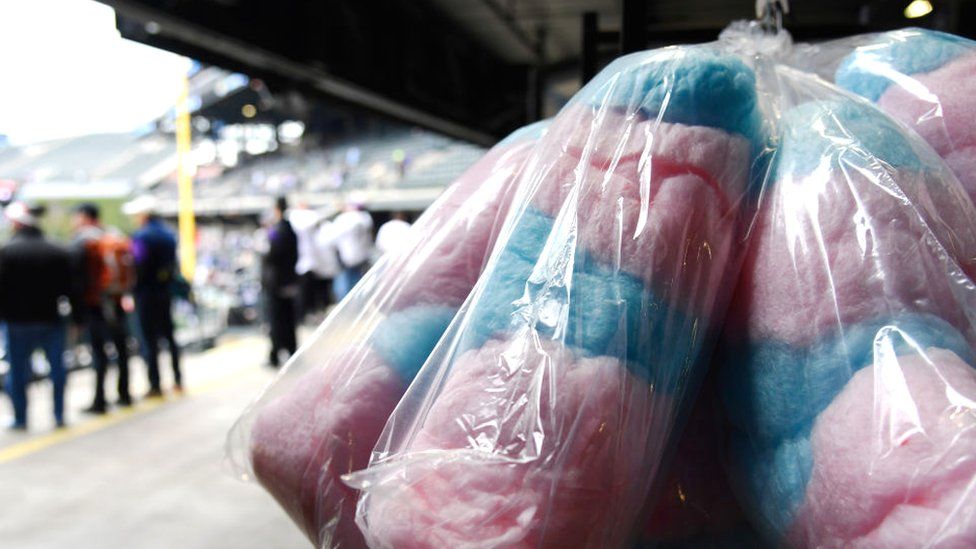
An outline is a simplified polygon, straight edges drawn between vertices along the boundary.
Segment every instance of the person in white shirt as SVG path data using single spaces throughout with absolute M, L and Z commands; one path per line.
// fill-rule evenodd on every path
M 405 214 L 402 212 L 394 212 L 391 219 L 382 225 L 377 232 L 376 243 L 377 254 L 381 256 L 391 251 L 402 249 L 409 241 L 411 225 L 405 219 Z
M 345 211 L 335 218 L 331 226 L 332 241 L 337 251 L 337 256 L 341 270 L 334 280 L 333 289 L 337 301 L 343 299 L 361 278 L 366 271 L 373 251 L 373 221 L 368 212 L 362 210 L 360 204 L 350 203 Z
M 297 236 L 298 258 L 295 269 L 300 278 L 300 299 L 299 318 L 306 319 L 309 315 L 324 309 L 328 305 L 330 280 L 334 272 L 327 278 L 320 273 L 320 265 L 321 260 L 317 240 L 320 227 L 324 219 L 319 213 L 304 205 L 289 211 L 289 220 Z

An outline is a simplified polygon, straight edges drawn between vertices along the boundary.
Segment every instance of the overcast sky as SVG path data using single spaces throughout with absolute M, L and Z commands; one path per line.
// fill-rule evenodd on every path
M 111 8 L 90 0 L 0 0 L 0 134 L 6 134 L 12 143 L 20 144 L 97 132 L 131 131 L 156 118 L 175 102 L 182 76 L 190 67 L 189 59 L 122 39 L 115 27 L 114 13 Z

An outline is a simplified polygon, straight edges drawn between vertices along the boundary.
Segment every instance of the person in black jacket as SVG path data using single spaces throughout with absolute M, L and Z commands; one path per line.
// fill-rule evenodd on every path
M 13 225 L 14 233 L 9 242 L 0 249 L 0 317 L 7 325 L 6 343 L 10 366 L 5 384 L 13 405 L 15 418 L 11 429 L 27 430 L 27 386 L 32 376 L 31 357 L 35 350 L 42 349 L 50 366 L 49 375 L 53 385 L 54 416 L 58 427 L 64 426 L 64 395 L 67 375 L 64 360 L 66 329 L 58 303 L 63 299 L 73 300 L 70 256 L 68 251 L 48 241 L 39 228 L 36 216 L 22 203 L 12 203 L 4 211 Z
M 262 261 L 262 284 L 266 300 L 271 342 L 270 363 L 274 368 L 280 365 L 281 351 L 286 351 L 290 356 L 297 351 L 296 316 L 295 302 L 298 292 L 298 276 L 296 272 L 298 253 L 297 235 L 286 218 L 287 202 L 284 197 L 278 197 L 273 211 L 274 223 L 268 232 L 269 248 Z
M 150 387 L 147 398 L 162 397 L 162 390 L 159 365 L 160 341 L 165 341 L 170 355 L 174 379 L 173 389 L 179 394 L 183 390 L 179 347 L 176 341 L 172 309 L 172 294 L 178 266 L 177 257 L 177 240 L 175 235 L 155 213 L 155 202 L 149 195 L 137 198 L 123 206 L 123 212 L 135 217 L 139 226 L 132 236 L 132 249 L 136 278 L 133 294 L 136 304 L 136 310 L 143 337 L 143 356 L 146 362 Z

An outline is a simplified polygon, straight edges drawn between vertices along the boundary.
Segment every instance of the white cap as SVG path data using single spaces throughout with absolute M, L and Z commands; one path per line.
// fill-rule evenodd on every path
M 149 214 L 154 213 L 157 207 L 157 201 L 153 196 L 147 195 L 141 195 L 128 202 L 124 203 L 121 209 L 123 214 L 130 215 Z
M 20 224 L 34 227 L 37 226 L 38 222 L 37 218 L 30 212 L 30 208 L 22 202 L 13 202 L 4 208 L 4 213 L 7 218 L 12 221 Z

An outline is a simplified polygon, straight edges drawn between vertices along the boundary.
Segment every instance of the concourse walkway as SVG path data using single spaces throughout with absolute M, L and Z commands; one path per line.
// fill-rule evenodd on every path
M 44 381 L 31 386 L 30 433 L 1 432 L 0 440 L 0 548 L 89 549 L 303 548 L 309 545 L 273 500 L 258 486 L 237 481 L 224 461 L 224 436 L 240 412 L 276 373 L 263 365 L 268 343 L 258 335 L 226 336 L 217 347 L 201 354 L 185 354 L 184 395 L 139 401 L 133 408 L 116 410 L 102 417 L 86 416 L 79 411 L 90 403 L 93 377 L 89 370 L 70 375 L 67 402 L 69 428 L 55 431 L 50 409 L 50 385 Z M 147 389 L 142 361 L 132 360 L 133 395 L 143 395 Z M 5 425 L 11 418 L 9 403 L 4 395 L 0 408 L 0 419 Z M 170 381 L 167 360 L 162 362 L 164 389 Z M 115 382 L 114 371 L 109 372 L 108 386 Z

